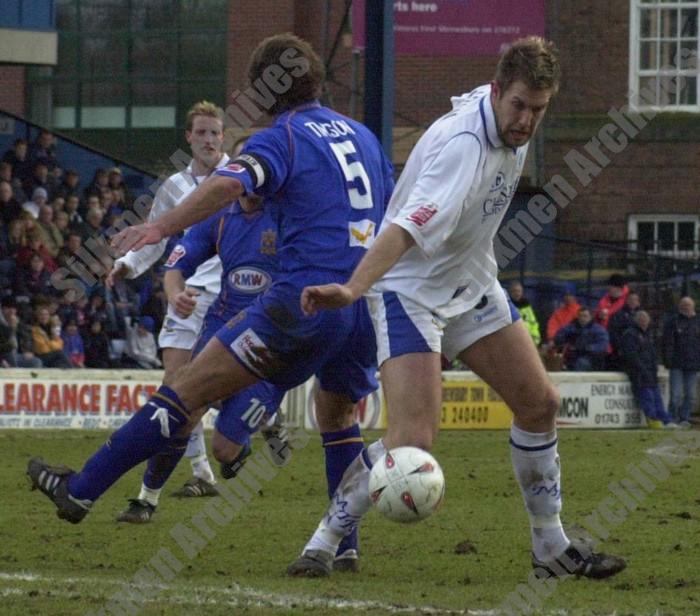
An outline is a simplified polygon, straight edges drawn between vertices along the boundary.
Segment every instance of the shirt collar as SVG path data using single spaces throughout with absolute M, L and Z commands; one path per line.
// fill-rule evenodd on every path
M 490 100 L 491 92 L 491 87 L 479 103 L 481 117 L 484 124 L 487 140 L 490 146 L 496 148 L 505 146 L 499 137 L 495 118 L 495 114 Z
M 221 159 L 216 163 L 215 169 L 225 166 L 229 160 L 229 156 L 225 153 L 223 153 Z M 185 170 L 191 175 L 194 175 L 193 169 L 193 165 L 194 159 L 192 159 Z

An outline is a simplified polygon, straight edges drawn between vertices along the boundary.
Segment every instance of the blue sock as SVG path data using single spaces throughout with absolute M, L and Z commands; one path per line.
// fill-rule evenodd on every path
M 325 454 L 326 474 L 329 498 L 333 495 L 341 480 L 345 471 L 352 462 L 363 450 L 363 441 L 358 423 L 349 428 L 334 432 L 326 432 L 321 434 Z M 349 549 L 359 550 L 358 527 L 343 539 L 338 548 L 337 552 L 338 556 Z
M 148 460 L 146 470 L 143 477 L 143 484 L 150 489 L 161 489 L 167 481 L 175 469 L 182 458 L 187 448 L 189 437 L 185 437 L 173 439 L 171 443 L 165 447 L 165 449 L 152 456 Z
M 161 386 L 149 400 L 126 424 L 113 433 L 106 443 L 86 462 L 82 470 L 69 478 L 68 487 L 70 495 L 78 499 L 87 499 L 93 502 L 111 486 L 115 481 L 132 468 L 165 448 L 171 444 L 171 438 L 176 439 L 179 431 L 187 424 L 189 416 L 175 392 L 166 386 Z

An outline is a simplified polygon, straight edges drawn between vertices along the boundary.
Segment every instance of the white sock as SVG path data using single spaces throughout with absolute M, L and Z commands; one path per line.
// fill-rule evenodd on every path
M 188 441 L 187 448 L 184 455 L 190 459 L 193 475 L 211 484 L 216 483 L 214 474 L 206 455 L 206 448 L 203 425 L 201 420 L 193 430 Z
M 556 430 L 545 433 L 533 433 L 524 431 L 512 424 L 510 436 L 512 462 L 516 477 L 521 489 L 530 520 L 533 552 L 538 560 L 550 560 L 561 555 L 570 543 L 563 529 L 559 515 L 561 508 L 560 473 Z
M 384 454 L 386 450 L 381 439 L 370 445 L 359 455 L 355 459 L 346 470 L 340 483 L 332 497 L 327 511 L 313 535 L 303 550 L 321 550 L 335 554 L 340 543 L 345 536 L 351 532 L 371 506 L 368 484 L 371 466 Z
M 149 488 L 144 484 L 142 484 L 138 499 L 145 501 L 155 507 L 157 507 L 159 501 L 159 497 L 162 489 L 153 489 Z

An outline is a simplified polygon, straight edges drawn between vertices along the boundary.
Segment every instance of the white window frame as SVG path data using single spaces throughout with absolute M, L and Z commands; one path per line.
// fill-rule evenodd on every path
M 676 41 L 691 41 L 690 37 L 681 39 L 679 27 L 681 17 L 681 9 L 696 9 L 700 12 L 700 0 L 630 0 L 630 25 L 629 48 L 630 65 L 629 74 L 629 105 L 631 109 L 639 111 L 690 112 L 700 113 L 700 81 L 698 57 L 700 50 L 700 23 L 695 38 L 696 43 L 694 59 L 689 61 L 689 66 L 685 68 L 668 67 L 666 71 L 660 66 L 660 41 L 670 42 L 672 38 L 662 38 L 658 32 L 655 38 L 643 39 L 650 42 L 657 41 L 656 58 L 657 68 L 649 69 L 640 69 L 641 27 L 641 15 L 642 9 L 678 9 L 678 16 Z M 696 104 L 692 105 L 682 104 L 657 104 L 651 105 L 640 99 L 638 94 L 640 77 L 655 77 L 670 78 L 675 77 L 681 79 L 686 76 L 696 78 Z M 656 99 L 659 100 L 660 92 L 659 79 L 656 83 Z
M 628 217 L 628 240 L 633 243 L 631 247 L 636 251 L 640 249 L 637 243 L 637 224 L 641 222 L 659 223 L 668 222 L 676 223 L 691 222 L 695 223 L 695 230 L 693 250 L 660 250 L 655 246 L 658 241 L 656 226 L 654 236 L 655 248 L 649 253 L 676 258 L 696 258 L 700 257 L 699 243 L 700 239 L 700 215 L 686 214 L 630 214 Z M 674 242 L 677 242 L 677 232 L 675 234 Z

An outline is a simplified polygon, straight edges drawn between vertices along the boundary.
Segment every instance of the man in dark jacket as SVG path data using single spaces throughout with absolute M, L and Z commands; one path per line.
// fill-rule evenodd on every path
M 649 327 L 652 320 L 646 311 L 638 310 L 634 318 L 634 325 L 623 333 L 620 352 L 624 368 L 631 382 L 633 394 L 639 406 L 646 416 L 648 425 L 653 428 L 663 427 L 677 427 L 665 409 L 658 383 L 657 368 L 657 358 L 652 333 Z
M 637 293 L 630 291 L 626 298 L 624 306 L 609 319 L 608 324 L 608 332 L 612 351 L 609 360 L 609 369 L 614 370 L 623 370 L 622 360 L 620 356 L 620 348 L 622 340 L 622 336 L 625 331 L 634 325 L 634 316 L 640 308 L 640 299 Z
M 697 395 L 697 376 L 700 369 L 700 316 L 696 314 L 694 301 L 689 297 L 682 297 L 678 303 L 677 310 L 667 321 L 664 328 L 662 343 L 664 365 L 670 370 L 670 411 L 675 419 L 684 427 L 689 427 L 689 419 L 695 407 Z
M 563 347 L 565 363 L 568 370 L 579 371 L 603 370 L 609 342 L 608 334 L 604 327 L 593 321 L 590 310 L 583 306 L 578 312 L 576 320 L 558 331 L 554 340 L 556 347 Z

